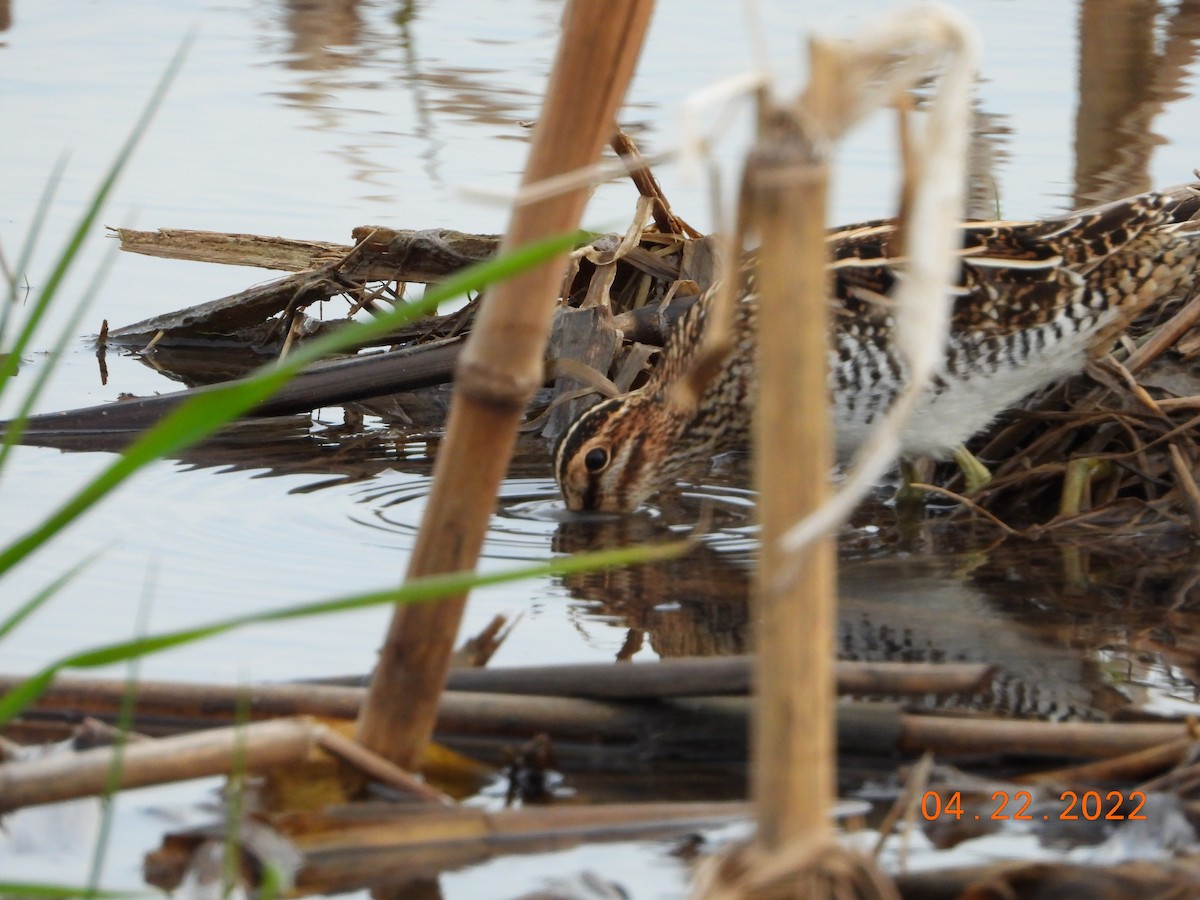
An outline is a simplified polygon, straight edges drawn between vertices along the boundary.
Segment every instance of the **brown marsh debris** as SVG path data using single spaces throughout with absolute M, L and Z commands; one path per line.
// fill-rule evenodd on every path
M 1151 310 L 1132 325 L 1111 355 L 1093 364 L 1087 373 L 1046 391 L 1021 410 L 1012 411 L 972 444 L 981 458 L 993 464 L 994 480 L 972 500 L 1033 537 L 1051 533 L 1060 537 L 1092 541 L 1133 535 L 1200 536 L 1200 494 L 1196 482 L 1199 449 L 1193 432 L 1200 421 L 1200 372 L 1193 363 L 1200 350 L 1200 298 L 1193 294 Z
M 978 507 L 1031 537 L 1049 534 L 1089 540 L 1133 533 L 1190 541 L 1200 521 L 1200 494 L 1194 482 L 1197 447 L 1187 430 L 1200 413 L 1200 380 L 1188 368 L 1200 350 L 1200 301 L 1187 298 L 1146 314 L 1107 361 L 1006 416 L 974 448 L 992 465 L 997 478 L 968 505 L 955 507 L 949 517 L 976 516 Z M 714 281 L 714 246 L 660 211 L 652 196 L 646 208 L 655 225 L 636 224 L 632 243 L 615 234 L 599 238 L 573 257 L 552 339 L 553 391 L 564 396 L 588 386 L 589 375 L 560 361 L 569 356 L 600 372 L 620 390 L 642 379 L 675 315 Z M 467 236 L 460 259 L 447 256 L 445 233 L 390 233 L 366 228 L 356 248 L 312 251 L 314 267 L 234 298 L 109 332 L 109 343 L 142 349 L 160 365 L 184 349 L 215 355 L 231 345 L 260 355 L 277 351 L 286 340 L 338 324 L 304 319 L 306 306 L 341 295 L 352 307 L 402 301 L 406 285 L 432 276 L 435 265 L 466 265 L 473 253 L 491 253 L 488 236 Z M 1187 797 L 1195 793 L 1194 769 L 1186 762 L 1194 737 L 1184 725 L 1008 722 L 903 713 L 893 707 L 845 704 L 838 714 L 841 751 L 915 753 L 932 748 L 941 754 L 1106 758 L 1103 763 L 1047 773 L 1060 785 L 1104 777 L 1135 781 L 1178 765 L 1178 782 L 1162 785 Z M 481 724 L 488 712 L 523 725 L 516 735 L 468 734 L 470 748 L 496 751 L 555 725 L 555 757 L 574 767 L 596 756 L 596 737 L 629 762 L 714 748 L 722 739 L 727 757 L 744 759 L 747 706 L 741 698 L 655 702 L 663 708 L 614 710 L 605 700 L 518 696 L 448 694 L 441 710 L 450 722 Z M 328 363 L 260 415 L 291 412 L 449 380 L 460 335 L 470 328 L 474 305 L 424 322 L 392 337 L 391 350 Z M 128 434 L 146 426 L 173 399 L 156 398 L 36 419 L 29 433 L 32 441 L 99 427 Z M 1006 872 L 964 874 L 962 884 L 1014 884 Z M 336 699 L 352 709 L 361 701 L 361 689 Z M 442 424 L 435 415 L 412 426 L 435 431 Z M 562 681 L 562 674 L 532 673 L 541 683 Z M 424 369 L 421 383 L 405 368 L 414 360 Z M 580 679 L 599 691 L 596 673 L 583 672 Z M 301 688 L 309 700 L 331 689 Z M 647 744 L 642 736 L 651 733 L 674 736 Z M 1067 485 L 1080 485 L 1063 512 Z M 537 398 L 543 408 L 551 402 L 549 390 Z M 468 672 L 463 685 L 482 676 Z M 495 673 L 514 680 L 522 673 Z
M 1200 534 L 1199 447 L 1191 431 L 1200 421 L 1200 298 L 1187 296 L 1147 311 L 1087 373 L 1052 388 L 1007 413 L 970 447 L 992 469 L 994 481 L 950 513 L 951 517 L 984 517 L 1013 532 L 1091 542 L 1132 534 L 1186 539 Z M 292 340 L 340 326 L 342 319 L 313 320 L 304 313 L 316 304 L 342 296 L 351 311 L 403 300 L 408 286 L 435 280 L 494 253 L 498 238 L 444 230 L 408 231 L 363 227 L 355 229 L 353 246 L 185 231 L 149 233 L 118 230 L 125 250 L 298 271 L 294 274 L 216 301 L 108 331 L 107 343 L 140 353 L 193 386 L 234 376 Z M 572 255 L 547 353 L 549 390 L 538 395 L 527 426 L 552 441 L 597 391 L 627 390 L 643 379 L 677 316 L 716 280 L 716 246 L 674 215 L 645 168 L 634 171 L 644 201 L 630 235 L 604 235 Z M 338 403 L 367 401 L 450 381 L 462 334 L 470 330 L 475 302 L 459 311 L 418 322 L 389 337 L 389 349 L 316 368 L 255 414 L 291 414 Z M 31 442 L 81 431 L 136 431 L 163 414 L 181 395 L 168 394 L 121 404 L 35 418 L 29 425 Z M 445 405 L 438 405 L 415 418 L 388 421 L 415 432 L 438 432 Z M 958 487 L 957 474 L 947 465 L 928 478 L 943 494 Z M 628 159 L 636 159 L 636 150 L 623 134 L 613 143 Z M 222 360 L 236 347 L 240 363 L 199 365 L 197 359 Z M 384 416 L 395 404 L 377 403 L 366 410 Z

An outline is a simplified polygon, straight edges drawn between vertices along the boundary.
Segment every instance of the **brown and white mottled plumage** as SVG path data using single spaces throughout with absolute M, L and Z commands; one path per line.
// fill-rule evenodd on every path
M 1033 391 L 1080 371 L 1089 354 L 1107 352 L 1114 338 L 1140 310 L 1189 286 L 1200 251 L 1200 224 L 1189 221 L 1200 206 L 1200 195 L 1192 188 L 1147 194 L 1037 222 L 976 222 L 964 224 L 961 270 L 945 360 L 902 436 L 904 455 L 943 458 Z M 670 388 L 687 369 L 704 330 L 709 297 L 701 298 L 676 324 L 663 359 L 642 388 L 592 406 L 566 431 L 555 453 L 555 474 L 569 509 L 628 512 L 705 459 L 748 444 L 754 397 L 756 304 L 751 293 L 737 305 L 734 348 L 726 364 L 695 404 L 681 403 Z M 830 386 L 839 453 L 847 454 L 860 444 L 906 383 L 906 365 L 892 347 L 893 320 L 887 298 L 904 265 L 887 252 L 896 235 L 892 222 L 880 221 L 840 229 L 829 235 L 834 325 L 830 350 Z

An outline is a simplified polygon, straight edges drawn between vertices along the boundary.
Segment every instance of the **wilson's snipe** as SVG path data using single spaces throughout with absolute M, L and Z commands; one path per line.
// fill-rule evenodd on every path
M 945 361 L 903 435 L 904 455 L 947 458 L 998 415 L 1035 390 L 1080 371 L 1090 353 L 1106 353 L 1116 335 L 1149 303 L 1180 293 L 1189 283 L 1200 252 L 1200 222 L 1189 222 L 1200 206 L 1196 185 L 1167 192 L 1146 194 L 1038 222 L 977 222 L 964 225 L 961 274 Z M 662 361 L 642 388 L 592 406 L 566 431 L 555 453 L 555 474 L 569 509 L 628 512 L 701 461 L 748 444 L 754 393 L 755 302 L 751 294 L 738 305 L 734 352 L 693 409 L 672 402 L 670 385 L 687 367 L 705 326 L 708 298 L 702 298 L 676 324 Z M 830 352 L 832 410 L 840 455 L 853 451 L 888 408 L 906 380 L 906 366 L 892 348 L 893 321 L 885 301 L 901 266 L 887 256 L 893 223 L 875 222 L 840 229 L 829 236 L 835 323 Z

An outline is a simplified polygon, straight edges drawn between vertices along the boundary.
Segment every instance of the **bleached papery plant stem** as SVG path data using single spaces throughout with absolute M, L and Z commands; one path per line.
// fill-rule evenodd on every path
M 763 71 L 737 75 L 717 82 L 691 94 L 682 104 L 678 146 L 660 152 L 644 154 L 643 160 L 647 167 L 679 159 L 685 181 L 695 181 L 698 173 L 703 169 L 702 161 L 709 159 L 711 145 L 728 131 L 730 122 L 741 100 L 767 84 L 769 76 Z M 535 203 L 580 187 L 597 185 L 628 176 L 629 169 L 622 160 L 604 160 L 595 164 L 527 185 L 516 191 L 473 185 L 461 185 L 457 191 L 462 197 L 491 204 L 508 206 Z M 718 110 L 718 119 L 706 129 L 701 125 L 703 114 L 713 109 Z
M 540 180 L 515 191 L 486 187 L 478 185 L 464 185 L 457 188 L 457 193 L 464 198 L 507 207 L 526 205 L 539 202 L 582 187 L 592 187 L 611 181 L 628 177 L 629 170 L 625 162 L 619 159 L 603 161 L 556 176 Z M 648 167 L 672 160 L 676 154 L 673 149 L 659 153 L 644 155 L 643 161 Z
M 763 69 L 725 78 L 691 93 L 681 104 L 678 153 L 684 182 L 695 182 L 705 168 L 714 140 L 727 132 L 737 110 L 746 108 L 742 100 L 769 84 L 769 74 Z M 717 110 L 717 120 L 706 130 L 701 124 L 703 117 L 713 109 Z
M 872 68 L 877 78 L 868 80 L 832 133 L 837 134 L 871 108 L 890 101 L 898 91 L 908 89 L 937 62 L 943 69 L 924 129 L 912 135 L 916 171 L 905 174 L 913 179 L 908 220 L 902 224 L 908 259 L 894 295 L 895 344 L 907 363 L 909 381 L 883 420 L 860 449 L 840 490 L 822 507 L 796 524 L 780 539 L 783 550 L 793 554 L 820 535 L 838 526 L 894 463 L 901 448 L 900 436 L 928 383 L 944 360 L 954 282 L 957 275 L 961 217 L 963 213 L 970 114 L 970 94 L 979 56 L 979 39 L 968 18 L 943 5 L 923 4 L 881 19 L 870 32 L 834 51 L 845 55 L 848 69 L 857 63 L 868 77 Z

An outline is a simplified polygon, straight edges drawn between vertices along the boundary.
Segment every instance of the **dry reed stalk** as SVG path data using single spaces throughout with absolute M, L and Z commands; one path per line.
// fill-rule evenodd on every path
M 746 656 L 667 659 L 651 665 L 580 664 L 497 668 L 456 668 L 451 671 L 439 710 L 439 728 L 452 733 L 471 721 L 479 732 L 493 725 L 528 723 L 536 726 L 536 716 L 548 709 L 558 709 L 540 730 L 573 722 L 575 732 L 594 720 L 594 704 L 555 704 L 555 698 L 604 699 L 626 701 L 747 694 L 750 690 L 753 660 Z M 251 721 L 305 715 L 322 718 L 355 719 L 367 689 L 342 683 L 297 683 L 235 684 L 142 680 L 133 689 L 139 721 L 169 720 L 178 730 L 228 724 L 243 714 Z M 996 669 L 986 664 L 840 661 L 835 666 L 837 693 L 880 696 L 969 694 L 981 689 Z M 58 713 L 74 722 L 80 716 L 115 717 L 131 689 L 124 679 L 58 677 L 24 713 L 30 720 Z M 23 683 L 24 677 L 0 675 L 0 695 Z M 522 711 L 522 697 L 528 697 L 527 711 Z
M 776 464 L 762 467 L 775 484 L 760 478 L 763 541 L 759 602 L 776 602 L 788 595 L 789 571 L 803 571 L 801 591 L 792 590 L 788 626 L 809 637 L 807 648 L 794 639 L 792 655 L 813 657 L 788 674 L 804 679 L 789 690 L 810 693 L 805 712 L 820 719 L 788 721 L 798 755 L 785 756 L 783 764 L 817 772 L 828 783 L 822 788 L 812 776 L 803 815 L 819 813 L 812 798 L 827 794 L 834 783 L 834 749 L 817 743 L 832 737 L 831 647 L 836 610 L 832 543 L 822 535 L 837 520 L 822 522 L 821 510 L 841 517 L 827 487 L 831 440 L 827 415 L 828 355 L 827 290 L 824 271 L 824 179 L 820 141 L 836 139 L 862 115 L 935 65 L 942 67 L 942 81 L 921 138 L 902 118 L 904 178 L 900 228 L 905 237 L 906 275 L 896 298 L 896 340 L 909 365 L 911 382 L 868 445 L 870 451 L 861 457 L 849 479 L 890 464 L 899 445 L 898 432 L 942 354 L 948 328 L 949 292 L 956 266 L 957 223 L 962 212 L 969 87 L 974 67 L 974 35 L 967 22 L 942 10 L 923 9 L 863 36 L 856 46 L 813 41 L 810 82 L 793 121 L 806 121 L 809 140 L 807 190 L 791 188 L 795 219 L 777 213 L 778 247 L 763 224 L 762 306 L 772 308 L 760 331 L 760 460 L 770 454 Z M 776 501 L 769 494 L 785 492 L 776 479 L 803 466 L 805 470 L 786 491 L 796 496 L 790 501 Z M 778 417 L 798 423 L 791 447 L 778 439 Z M 791 403 L 770 400 L 775 378 L 791 384 Z M 823 815 L 816 823 L 796 825 L 794 835 L 818 836 L 827 826 Z M 782 517 L 768 530 L 768 508 L 791 502 L 789 522 Z M 774 334 L 798 342 L 790 357 L 786 347 L 771 351 Z M 789 282 L 799 298 L 785 320 Z M 800 798 L 795 794 L 780 803 L 795 807 Z M 817 525 L 806 538 L 801 522 Z M 788 256 L 789 241 L 800 256 Z M 779 275 L 769 276 L 768 266 L 778 267 Z M 785 558 L 789 549 L 798 553 L 790 562 Z M 778 368 L 769 372 L 772 355 Z
M 782 586 L 778 574 L 789 561 L 778 540 L 791 525 L 825 504 L 829 494 L 828 474 L 833 464 L 833 436 L 827 404 L 828 317 L 825 218 L 828 165 L 823 149 L 803 131 L 792 111 L 772 107 L 760 111 L 758 142 L 748 161 L 742 196 L 760 239 L 758 360 L 760 379 L 755 428 L 755 473 L 762 541 L 754 600 L 758 707 L 754 720 L 751 779 L 758 820 L 757 841 L 765 852 L 777 852 L 794 841 L 827 840 L 836 781 L 834 654 L 836 559 L 833 542 L 826 536 L 803 549 L 803 577 L 792 586 Z
M 319 745 L 326 752 L 373 781 L 389 786 L 395 790 L 412 798 L 444 805 L 452 805 L 450 798 L 407 771 L 400 768 L 366 748 L 360 743 L 332 728 L 326 728 L 319 737 Z
M 121 251 L 167 259 L 245 266 L 291 272 L 305 272 L 334 264 L 345 277 L 361 281 L 396 281 L 430 283 L 438 281 L 470 264 L 491 257 L 500 243 L 497 235 L 464 233 L 445 228 L 414 230 L 367 226 L 353 228 L 353 244 L 310 241 L 272 236 L 185 229 L 162 229 L 143 231 L 124 228 L 109 229 L 120 241 Z
M 613 803 L 498 810 L 462 807 L 423 810 L 419 816 L 396 804 L 336 807 L 314 812 L 290 813 L 284 823 L 297 828 L 292 836 L 300 850 L 324 853 L 409 846 L 426 846 L 442 842 L 505 843 L 521 838 L 531 841 L 629 839 L 649 832 L 682 830 L 744 820 L 750 810 L 746 804 L 739 802 L 665 802 Z
M 1137 781 L 1167 770 L 1174 770 L 1192 758 L 1196 747 L 1196 740 L 1190 736 L 1173 740 L 1163 744 L 1109 758 L 1093 763 L 1047 771 L 1042 771 L 1014 777 L 1013 782 L 1027 784 L 1102 784 Z
M 700 890 L 705 897 L 844 896 L 896 897 L 895 889 L 864 859 L 843 851 L 834 841 L 829 817 L 836 788 L 836 754 L 833 676 L 836 560 L 829 533 L 897 456 L 901 431 L 943 355 L 963 198 L 969 86 L 974 72 L 974 33 L 966 21 L 942 8 L 919 7 L 880 23 L 853 42 L 812 41 L 810 83 L 796 108 L 777 107 L 760 94 L 758 143 L 748 161 L 743 188 L 743 218 L 760 238 L 757 341 L 759 377 L 755 430 L 756 482 L 762 544 L 755 593 L 758 709 L 754 722 L 752 786 L 759 826 L 754 848 L 727 856 Z M 906 236 L 906 275 L 897 294 L 895 339 L 912 379 L 856 461 L 845 490 L 834 498 L 828 484 L 834 441 L 828 411 L 829 313 L 824 219 L 828 175 L 827 148 L 864 115 L 916 83 L 932 66 L 941 68 L 942 80 L 921 141 L 907 146 L 901 229 Z
M 1179 739 L 1192 739 L 1192 730 L 1187 723 L 1141 723 L 1046 722 L 1005 719 L 978 719 L 904 714 L 901 735 L 895 746 L 901 753 L 920 753 L 928 750 L 943 756 L 1003 753 L 1013 755 L 1050 755 L 1088 759 L 1095 759 L 1134 753 L 1166 744 Z
M 410 578 L 474 567 L 527 400 L 542 383 L 542 357 L 563 271 L 561 258 L 499 284 L 489 294 L 458 365 L 454 397 L 426 511 L 407 574 Z M 637 59 L 653 5 L 652 0 L 575 0 L 565 12 L 562 37 L 522 182 L 524 187 L 594 163 L 611 132 Z M 466 599 L 460 596 L 437 603 L 396 609 L 359 723 L 358 737 L 364 744 L 406 769 L 418 765 L 436 720 L 437 708 Z M 585 187 L 515 207 L 501 250 L 577 229 L 589 193 Z
M 388 803 L 357 803 L 310 811 L 295 811 L 273 816 L 261 826 L 277 841 L 284 841 L 299 854 L 293 896 L 340 893 L 371 885 L 374 897 L 409 897 L 403 878 L 435 877 L 439 872 L 478 864 L 490 858 L 519 853 L 543 852 L 604 841 L 665 840 L 743 821 L 749 813 L 747 804 L 662 802 L 536 807 L 492 811 L 461 806 L 422 809 L 415 816 L 411 808 Z M 147 858 L 155 887 L 173 891 L 180 886 L 195 851 L 214 834 L 209 827 L 168 834 L 160 849 Z
M 1200 293 L 1194 287 L 1191 297 L 1175 315 L 1146 339 L 1126 360 L 1125 367 L 1130 374 L 1135 375 L 1173 346 L 1186 334 L 1200 322 Z
M 328 728 L 306 717 L 205 731 L 189 735 L 132 743 L 121 748 L 103 747 L 26 761 L 10 762 L 0 766 L 0 813 L 28 806 L 103 794 L 108 787 L 127 789 L 234 772 L 235 768 L 254 771 L 305 761 L 318 748 Z M 109 785 L 116 753 L 122 756 L 116 784 Z
M 744 740 L 752 705 L 742 697 L 679 698 L 656 704 L 619 704 L 592 700 L 475 693 L 448 693 L 438 721 L 439 738 L 486 755 L 501 752 L 513 742 L 544 733 L 554 734 L 560 757 L 571 752 L 571 745 L 587 747 L 582 766 L 619 764 L 623 753 L 635 748 L 639 767 L 648 760 L 745 759 Z M 860 702 L 837 705 L 838 745 L 843 752 L 864 755 L 918 754 L 928 750 L 940 755 L 1060 756 L 1093 759 L 1132 753 L 1191 736 L 1187 723 L 1133 723 L 1049 722 L 904 713 L 892 703 Z M 30 719 L 7 724 L 5 733 L 23 743 L 68 739 L 72 731 L 50 707 Z M 140 700 L 135 726 L 147 734 L 175 734 L 181 726 L 181 717 L 151 710 L 143 713 Z M 186 718 L 187 726 L 226 724 L 228 716 L 207 712 Z M 355 689 L 337 689 L 352 695 Z M 110 721 L 115 716 L 97 713 Z
M 752 726 L 751 789 L 757 822 L 755 845 L 728 855 L 699 876 L 700 895 L 707 898 L 841 897 L 895 898 L 895 891 L 868 859 L 844 850 L 835 842 L 831 815 L 836 797 L 837 737 L 835 700 L 836 548 L 827 533 L 807 543 L 798 553 L 785 548 L 782 539 L 792 526 L 829 503 L 834 437 L 827 404 L 829 319 L 825 216 L 829 169 L 823 135 L 804 126 L 808 121 L 829 121 L 834 101 L 816 64 L 803 115 L 760 96 L 758 140 L 747 161 L 742 196 L 746 224 L 759 236 L 757 361 L 760 379 L 755 414 L 755 474 L 762 539 L 754 594 L 757 704 Z M 789 568 L 803 571 L 800 578 L 785 577 Z
M 852 42 L 814 41 L 812 49 L 812 83 L 824 78 L 827 95 L 819 127 L 828 141 L 836 141 L 867 114 L 921 83 L 931 72 L 939 73 L 936 90 L 922 128 L 905 119 L 901 131 L 908 144 L 900 150 L 905 167 L 898 229 L 905 237 L 903 275 L 891 297 L 894 349 L 905 361 L 907 383 L 858 451 L 841 487 L 823 506 L 795 524 L 781 540 L 793 551 L 841 523 L 894 463 L 901 449 L 901 435 L 924 391 L 944 360 L 952 299 L 950 289 L 957 279 L 962 216 L 964 209 L 971 92 L 979 53 L 977 33 L 966 18 L 944 6 L 916 6 L 879 20 Z M 811 85 L 806 103 L 816 99 Z
M 656 226 L 660 232 L 671 234 L 684 235 L 691 238 L 700 238 L 704 236 L 673 212 L 659 183 L 633 141 L 625 132 L 618 129 L 610 141 L 610 146 L 626 166 L 630 177 L 642 197 L 653 199 L 653 216 Z

